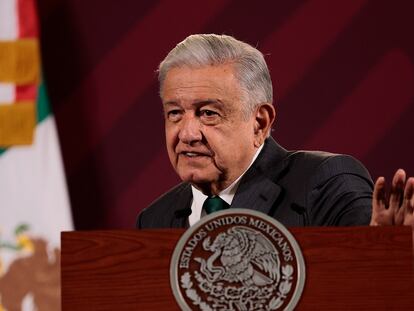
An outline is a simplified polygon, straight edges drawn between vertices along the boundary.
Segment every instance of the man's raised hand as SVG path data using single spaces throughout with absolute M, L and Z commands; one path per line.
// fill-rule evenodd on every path
M 389 195 L 387 195 L 385 177 L 379 177 L 375 183 L 372 204 L 372 215 L 370 225 L 376 226 L 391 225 L 408 225 L 414 227 L 414 177 L 406 178 L 406 172 L 402 169 L 398 169 L 393 178 Z

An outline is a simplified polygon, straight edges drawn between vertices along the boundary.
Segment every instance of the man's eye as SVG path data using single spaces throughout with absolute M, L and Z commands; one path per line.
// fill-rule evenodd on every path
M 175 109 L 176 110 L 172 110 L 167 112 L 167 116 L 168 120 L 173 121 L 178 121 L 181 117 L 181 110 Z
M 200 113 L 201 116 L 209 117 L 213 117 L 218 116 L 218 113 L 214 111 L 210 110 L 202 110 Z

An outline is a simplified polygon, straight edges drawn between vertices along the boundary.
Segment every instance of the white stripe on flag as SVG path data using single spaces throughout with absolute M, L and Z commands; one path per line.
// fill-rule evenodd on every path
M 60 246 L 60 231 L 73 229 L 73 225 L 71 220 L 70 205 L 67 190 L 54 117 L 50 115 L 36 127 L 34 144 L 30 146 L 15 146 L 0 155 L 0 191 L 1 195 L 0 202 L 0 225 L 2 234 L 12 233 L 18 223 L 25 222 L 30 226 L 30 235 L 46 237 L 53 247 Z
M 18 25 L 17 0 L 0 0 L 0 40 L 16 40 L 18 37 Z
M 0 81 L 0 105 L 5 104 L 10 104 L 14 102 L 15 100 L 15 85 L 10 83 L 1 83 Z M 2 1 L 4 0 L 0 0 L 0 2 Z

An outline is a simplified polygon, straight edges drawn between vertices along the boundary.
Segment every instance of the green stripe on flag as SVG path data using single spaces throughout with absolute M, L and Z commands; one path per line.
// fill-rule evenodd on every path
M 41 123 L 44 120 L 51 114 L 51 111 L 49 101 L 47 96 L 47 92 L 46 87 L 44 83 L 41 83 L 38 90 L 37 99 L 37 107 L 36 111 L 37 111 L 36 116 L 37 124 Z M 5 151 L 9 148 L 0 148 L 0 157 Z
M 47 95 L 46 87 L 44 83 L 41 83 L 41 84 L 38 90 L 37 103 L 37 123 L 41 123 L 51 112 L 49 101 Z

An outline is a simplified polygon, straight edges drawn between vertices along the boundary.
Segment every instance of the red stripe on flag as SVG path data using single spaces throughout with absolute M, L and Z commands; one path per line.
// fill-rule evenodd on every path
M 410 59 L 400 50 L 393 50 L 386 55 L 358 86 L 328 118 L 326 122 L 319 128 L 305 145 L 303 149 L 320 149 L 349 154 L 361 159 L 381 140 L 383 136 L 401 117 L 408 108 L 414 97 L 414 66 Z
M 31 84 L 29 85 L 20 85 L 16 86 L 16 101 L 21 101 L 26 100 L 35 101 L 37 97 L 37 85 Z
M 29 38 L 38 37 L 38 29 L 35 0 L 18 0 L 18 16 L 19 34 L 19 38 Z
M 35 0 L 17 0 L 18 14 L 18 38 L 38 38 L 38 26 L 36 6 Z M 17 85 L 15 91 L 16 101 L 36 101 L 37 97 L 38 85 L 34 84 L 27 85 Z
M 268 38 L 261 49 L 265 54 L 270 53 L 271 56 L 267 58 L 269 68 L 272 68 L 278 77 L 274 84 L 276 99 L 283 97 L 302 77 L 312 64 L 316 62 L 327 48 L 332 44 L 339 33 L 345 29 L 355 15 L 360 11 L 366 0 L 343 1 L 319 0 L 312 0 L 307 2 L 290 17 L 284 25 Z

